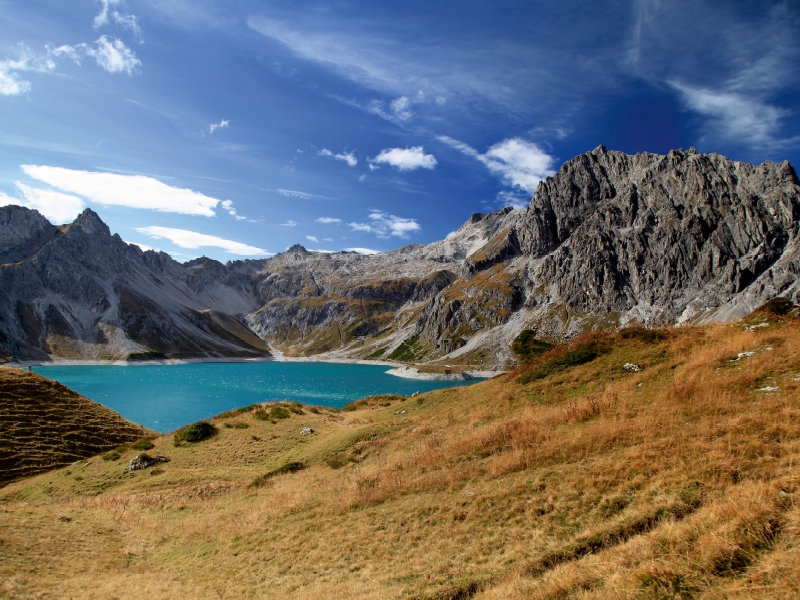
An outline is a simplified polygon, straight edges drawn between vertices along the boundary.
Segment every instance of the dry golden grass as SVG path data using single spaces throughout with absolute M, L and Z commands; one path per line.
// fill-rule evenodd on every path
M 608 351 L 582 365 L 569 367 L 523 385 L 514 380 L 522 371 L 465 388 L 440 390 L 415 398 L 363 403 L 349 413 L 307 408 L 275 423 L 257 420 L 249 410 L 216 419 L 219 434 L 206 442 L 173 447 L 171 435 L 158 438 L 154 450 L 171 458 L 161 474 L 124 473 L 125 462 L 91 461 L 89 466 L 50 472 L 6 486 L 0 493 L 0 597 L 105 598 L 163 597 L 408 598 L 663 598 L 796 597 L 800 592 L 800 514 L 795 506 L 800 443 L 800 321 L 761 317 L 768 326 L 749 330 L 742 324 L 672 330 L 656 341 L 608 334 Z M 291 462 L 302 462 L 306 469 L 269 478 L 261 488 L 247 488 L 254 479 Z M 621 367 L 629 361 L 643 366 L 640 372 L 627 374 Z M 311 437 L 298 434 L 305 425 L 316 430 Z M 245 422 L 248 428 L 224 427 Z
M 118 414 L 80 395 L 60 384 L 33 373 L 14 368 L 0 368 L 0 485 L 12 480 L 55 468 L 112 448 L 125 442 L 133 442 L 145 436 L 158 434 L 139 425 L 129 422 Z

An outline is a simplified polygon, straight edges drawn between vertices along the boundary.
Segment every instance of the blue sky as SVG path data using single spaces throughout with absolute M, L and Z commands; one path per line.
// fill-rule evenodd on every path
M 693 146 L 749 162 L 800 160 L 800 6 L 795 2 L 736 2 L 637 0 L 610 3 L 582 1 L 299 2 L 183 0 L 0 0 L 0 204 L 17 203 L 37 208 L 55 223 L 70 222 L 85 206 L 94 209 L 124 240 L 167 251 L 181 262 L 203 254 L 223 261 L 268 256 L 298 242 L 310 249 L 380 251 L 442 239 L 474 213 L 527 204 L 538 182 L 572 157 L 601 145 L 631 153 Z

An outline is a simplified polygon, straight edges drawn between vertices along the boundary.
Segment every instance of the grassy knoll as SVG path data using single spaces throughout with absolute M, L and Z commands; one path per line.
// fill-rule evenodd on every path
M 168 456 L 171 462 L 129 475 L 124 466 L 138 451 L 124 449 L 119 461 L 97 459 L 16 482 L 0 490 L 0 597 L 149 598 L 632 598 L 786 598 L 800 595 L 800 509 L 797 505 L 800 450 L 800 322 L 794 313 L 760 312 L 745 323 L 649 332 L 642 329 L 590 336 L 544 352 L 518 371 L 470 387 L 443 389 L 412 398 L 390 397 L 359 403 L 351 411 L 285 407 L 286 418 L 258 419 L 256 413 L 270 414 L 273 406 L 256 406 L 215 418 L 216 435 L 202 441 L 176 445 L 172 435 L 158 437 L 149 453 Z M 640 366 L 639 372 L 625 372 L 628 362 Z
M 0 368 L 0 485 L 11 480 L 62 466 L 113 448 L 122 443 L 135 441 L 155 433 L 126 420 L 116 413 L 80 395 L 58 383 L 36 374 L 13 368 Z

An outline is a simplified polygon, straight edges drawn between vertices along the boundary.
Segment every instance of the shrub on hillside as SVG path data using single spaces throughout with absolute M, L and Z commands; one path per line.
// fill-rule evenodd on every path
M 764 314 L 774 316 L 785 316 L 797 307 L 792 301 L 787 298 L 781 297 L 776 297 L 763 304 L 754 311 L 754 314 Z
M 150 439 L 146 438 L 142 438 L 136 442 L 131 445 L 130 448 L 136 450 L 147 450 L 151 449 L 155 446 Z
M 301 470 L 305 468 L 305 463 L 293 461 L 286 464 L 257 478 L 247 486 L 250 488 L 255 488 L 263 486 L 267 481 L 276 476 L 294 472 Z
M 570 344 L 555 347 L 541 355 L 530 364 L 525 367 L 517 379 L 517 383 L 524 384 L 538 380 L 571 367 L 585 364 L 610 351 L 611 347 L 610 341 L 606 335 L 598 333 L 591 333 L 579 337 Z
M 533 330 L 524 330 L 512 341 L 512 351 L 523 364 L 528 362 L 552 348 L 552 344 L 542 340 L 537 339 Z
M 175 441 L 177 446 L 184 442 L 194 443 L 199 442 L 214 436 L 217 432 L 216 426 L 206 421 L 200 421 L 187 426 L 178 430 L 175 434 Z
M 651 343 L 662 341 L 667 338 L 667 334 L 665 331 L 657 329 L 649 329 L 636 325 L 635 326 L 627 327 L 622 329 L 618 332 L 618 336 L 623 339 L 636 339 L 644 342 Z

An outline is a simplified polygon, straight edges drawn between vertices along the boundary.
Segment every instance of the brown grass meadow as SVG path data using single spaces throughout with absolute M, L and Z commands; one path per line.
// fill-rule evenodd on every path
M 640 329 L 589 335 L 547 352 L 517 371 L 469 387 L 445 389 L 412 398 L 371 398 L 344 412 L 292 405 L 252 407 L 216 417 L 217 435 L 205 441 L 175 445 L 172 434 L 157 438 L 148 453 L 169 456 L 169 464 L 128 474 L 126 464 L 136 451 L 123 451 L 120 460 L 94 458 L 0 488 L 0 598 L 477 598 L 792 598 L 800 596 L 800 508 L 796 504 L 800 455 L 800 318 L 761 311 L 742 323 L 651 331 Z M 625 363 L 639 364 L 640 372 L 626 373 Z M 305 467 L 280 473 L 291 462 Z M 312 435 L 300 436 L 303 426 L 315 429 Z

